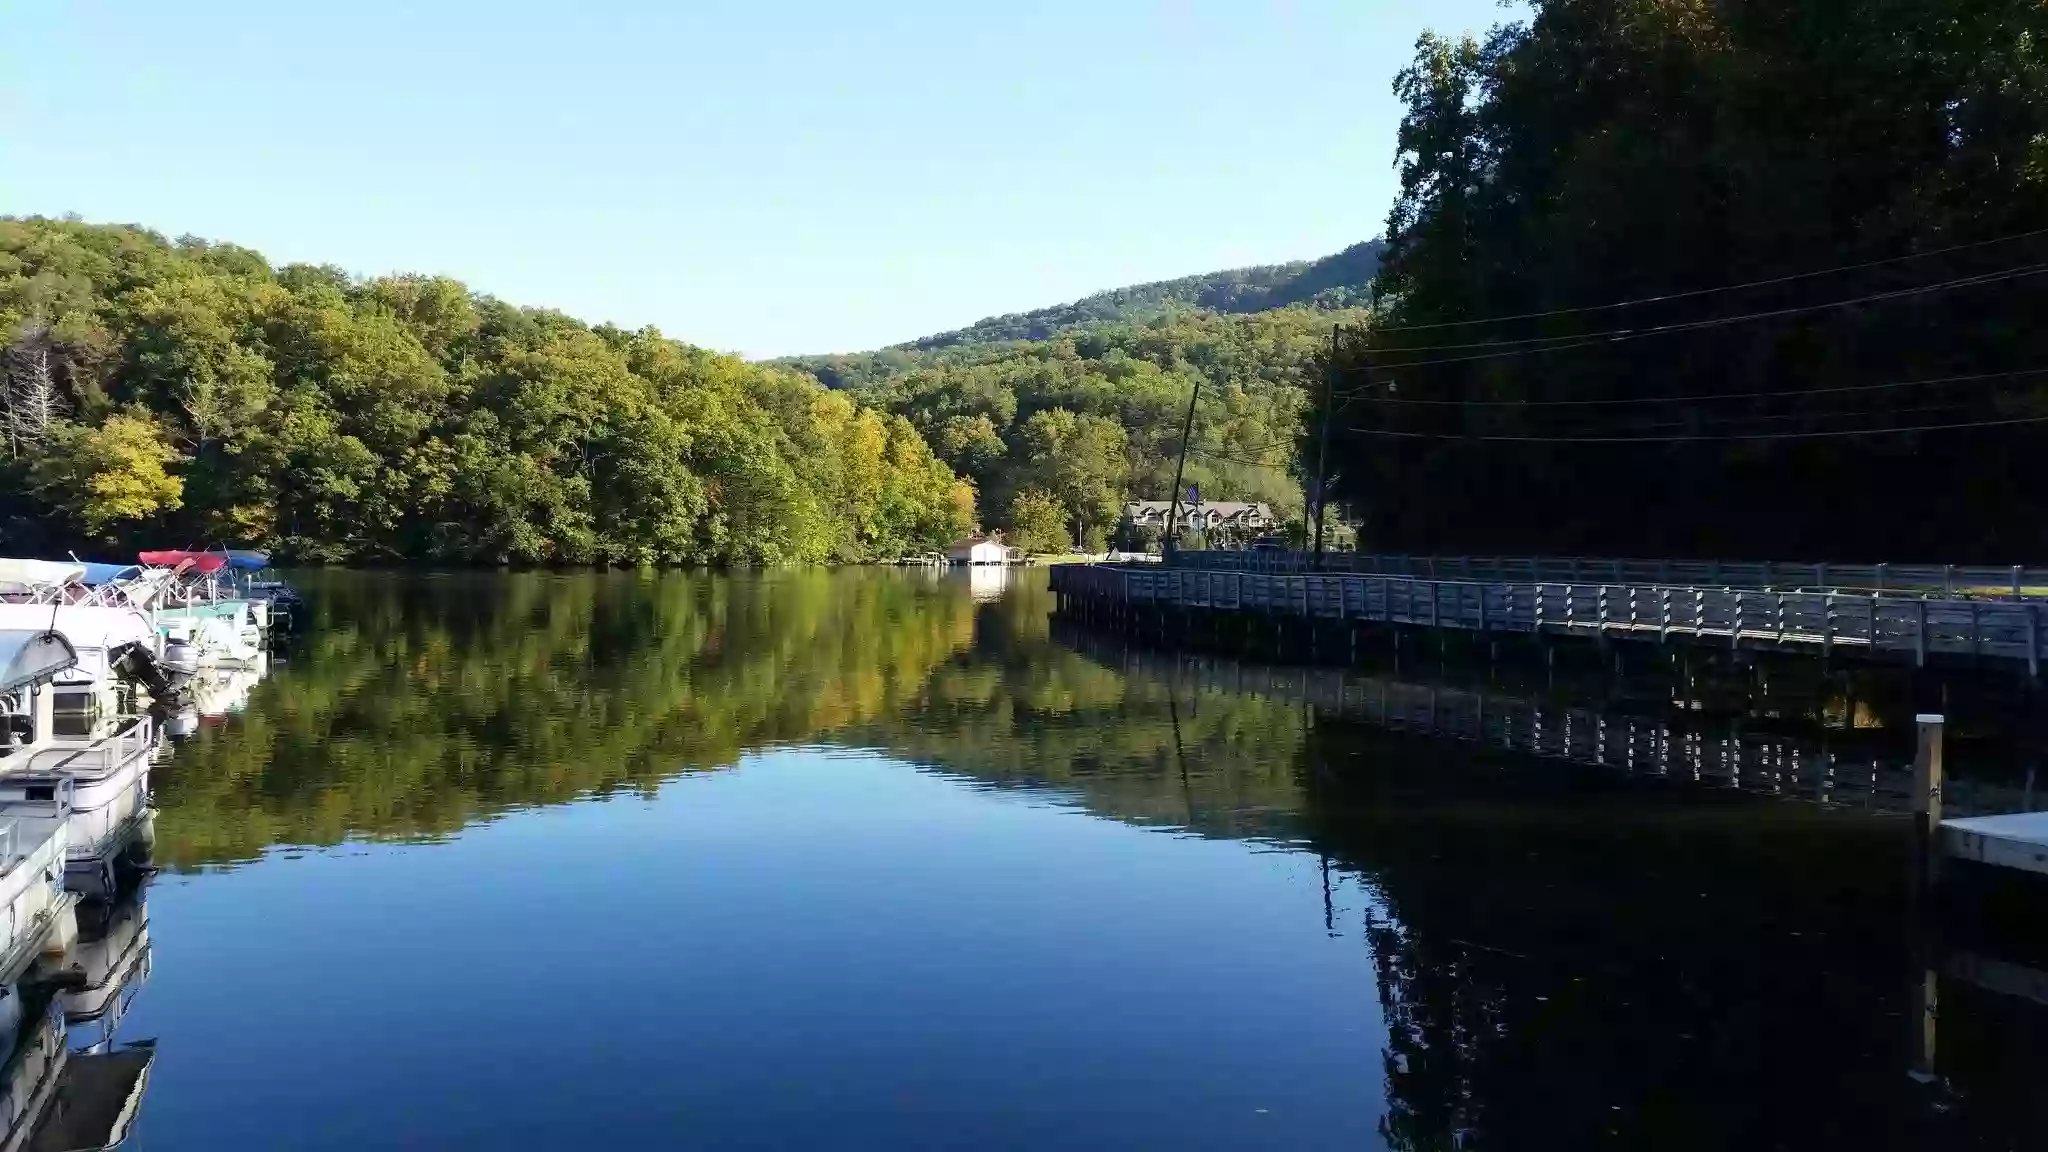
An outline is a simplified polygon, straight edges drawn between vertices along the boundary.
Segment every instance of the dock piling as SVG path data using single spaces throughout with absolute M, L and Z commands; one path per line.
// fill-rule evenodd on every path
M 1915 829 L 1915 850 L 1925 882 L 1930 886 L 1938 880 L 1942 853 L 1941 837 L 1943 764 L 1945 716 L 1937 713 L 1916 714 L 1916 751 L 1913 770 Z

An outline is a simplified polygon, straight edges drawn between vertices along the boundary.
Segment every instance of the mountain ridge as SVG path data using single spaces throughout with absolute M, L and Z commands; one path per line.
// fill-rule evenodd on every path
M 1091 324 L 1140 322 L 1177 311 L 1199 310 L 1238 315 L 1300 304 L 1329 308 L 1353 306 L 1368 302 L 1384 241 L 1372 238 L 1318 259 L 1226 269 L 1112 288 L 1060 304 L 984 318 L 966 326 L 887 346 L 888 350 L 929 351 L 955 346 L 1044 339 Z

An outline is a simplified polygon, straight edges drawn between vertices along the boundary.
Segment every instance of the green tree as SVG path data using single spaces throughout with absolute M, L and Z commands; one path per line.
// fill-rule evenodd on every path
M 1062 508 L 1049 494 L 1037 489 L 1027 489 L 1017 493 L 1010 504 L 1006 517 L 1010 525 L 1009 544 L 1030 553 L 1064 553 L 1072 550 L 1073 542 L 1068 532 L 1067 518 Z
M 394 276 L 361 282 L 334 268 L 296 265 L 277 271 L 248 248 L 71 221 L 0 218 L 0 331 L 33 332 L 40 394 L 77 422 L 38 473 L 51 483 L 17 482 L 0 507 L 8 527 L 35 521 L 50 548 L 86 547 L 112 527 L 149 521 L 176 538 L 269 547 L 287 559 L 334 561 L 406 557 L 463 562 L 573 564 L 704 564 L 857 561 L 942 545 L 973 522 L 972 491 L 927 447 L 921 426 L 788 369 L 747 364 L 667 339 L 653 329 L 630 332 L 479 296 L 446 277 Z M 88 488 L 54 479 L 94 468 L 137 435 L 116 418 L 147 421 L 167 453 L 151 477 L 101 497 L 87 518 Z M 145 474 L 146 456 L 93 471 L 106 485 Z M 8 428 L 32 423 L 9 389 Z M 1009 417 L 995 393 L 971 401 Z M 17 456 L 43 436 L 10 436 Z
M 2038 162 L 2048 130 L 2048 9 L 2036 3 L 1720 4 L 1689 0 L 1537 0 L 1526 19 L 1474 39 L 1426 34 L 1394 86 L 1407 108 L 1399 132 L 1401 179 L 1376 292 L 1385 307 L 1366 337 L 1345 345 L 1333 443 L 1338 495 L 1365 512 L 1365 546 L 1412 552 L 1896 556 L 1904 523 L 1915 555 L 2004 564 L 2048 548 L 2048 483 L 2037 469 L 2048 399 L 2037 375 L 2048 340 L 2030 320 L 2042 289 L 2033 279 L 2004 277 L 2048 252 L 2035 230 L 2048 215 L 2048 174 Z M 1918 384 L 1963 374 L 1969 384 Z
M 45 500 L 74 519 L 90 537 L 103 537 L 114 529 L 150 519 L 182 506 L 183 481 L 168 469 L 184 458 L 168 443 L 163 427 L 148 414 L 124 412 L 114 415 L 96 427 L 65 425 L 52 435 L 32 469 L 33 484 Z

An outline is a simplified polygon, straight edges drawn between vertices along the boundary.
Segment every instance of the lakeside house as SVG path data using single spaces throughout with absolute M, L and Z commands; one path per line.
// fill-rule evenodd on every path
M 1176 519 L 1177 525 L 1190 531 L 1207 532 L 1222 531 L 1249 536 L 1268 531 L 1277 525 L 1270 506 L 1262 502 L 1207 501 L 1195 502 L 1181 501 Z M 1130 501 L 1124 505 L 1124 524 L 1127 530 L 1143 530 L 1164 531 L 1173 501 Z
M 998 536 L 977 535 L 968 537 L 954 543 L 948 549 L 948 558 L 953 564 L 976 565 L 1003 565 L 1019 558 L 1017 549 L 1007 547 Z

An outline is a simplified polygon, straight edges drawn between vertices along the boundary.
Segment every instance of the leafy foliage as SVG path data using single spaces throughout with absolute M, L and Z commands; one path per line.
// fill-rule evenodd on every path
M 37 489 L 52 505 L 63 509 L 96 534 L 123 522 L 141 521 L 182 506 L 183 483 L 166 469 L 184 458 L 168 445 L 158 422 L 146 415 L 119 413 L 95 427 L 62 425 L 30 471 Z
M 1706 3 L 1701 0 L 1538 0 L 1531 20 L 1497 29 L 1484 41 L 1425 35 L 1394 89 L 1408 107 L 1400 129 L 1401 193 L 1390 214 L 1378 327 L 1351 349 L 1336 416 L 1337 492 L 1365 522 L 1365 546 L 1409 551 L 1752 555 L 2012 562 L 2048 548 L 2048 486 L 2038 468 L 2042 425 L 1981 426 L 2047 415 L 2048 335 L 2030 321 L 2043 300 L 2040 277 L 1950 283 L 2040 262 L 2048 237 L 1982 243 L 2035 231 L 2048 216 L 2048 7 L 2025 0 L 1970 4 Z M 1746 284 L 1741 290 L 1673 297 L 1696 289 Z
M 393 276 L 360 282 L 327 267 L 273 267 L 251 250 L 187 238 L 174 243 L 142 229 L 33 218 L 0 220 L 0 332 L 19 333 L 9 355 L 9 477 L 0 519 L 10 553 L 164 541 L 249 544 L 320 562 L 412 558 L 479 563 L 668 564 L 862 560 L 942 545 L 974 525 L 973 497 L 907 420 L 821 388 L 803 373 L 753 365 L 668 340 L 652 329 L 629 332 L 478 296 L 445 277 Z M 54 385 L 57 420 L 37 435 L 21 404 L 23 364 Z
M 984 319 L 968 327 L 914 340 L 898 348 L 921 351 L 966 345 L 1042 340 L 1067 332 L 1103 324 L 1134 324 L 1183 312 L 1251 313 L 1301 304 L 1325 309 L 1366 305 L 1383 247 L 1377 240 L 1359 243 L 1333 255 L 1314 260 L 1228 270 L 1113 289 L 1062 305 Z
M 1301 515 L 1303 410 L 1320 383 L 1321 364 L 1334 325 L 1363 323 L 1365 312 L 1297 306 L 1241 315 L 1189 311 L 1137 324 L 1102 324 L 1035 341 L 908 352 L 901 350 L 795 362 L 831 385 L 911 421 L 945 464 L 972 481 L 1001 526 L 1015 532 L 1026 529 L 1014 517 L 1019 492 L 1035 490 L 1054 502 L 1068 540 L 1098 547 L 1115 530 L 1125 500 L 1166 498 L 1172 479 L 1188 398 L 1201 382 L 1185 482 L 1199 485 L 1204 498 L 1267 501 L 1282 519 Z
M 1009 542 L 1024 551 L 1038 553 L 1064 553 L 1072 548 L 1073 542 L 1060 506 L 1051 496 L 1039 489 L 1026 489 L 1017 493 L 1011 502 L 1006 519 L 1011 526 Z

